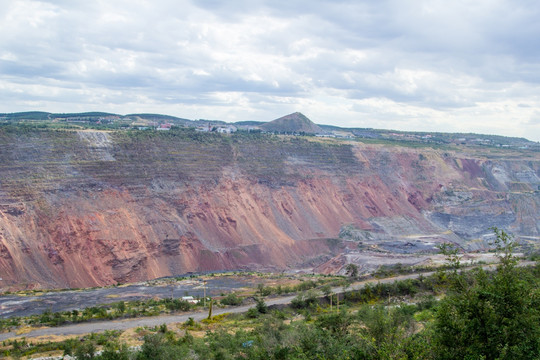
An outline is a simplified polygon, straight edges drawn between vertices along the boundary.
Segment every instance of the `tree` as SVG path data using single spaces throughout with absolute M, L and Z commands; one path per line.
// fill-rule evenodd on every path
M 268 312 L 268 308 L 266 304 L 263 299 L 259 298 L 257 298 L 255 299 L 256 303 L 256 308 L 258 312 L 262 314 L 266 314 Z
M 120 314 L 124 314 L 124 313 L 126 310 L 126 305 L 124 301 L 121 301 L 116 304 L 117 313 L 118 312 Z
M 315 322 L 316 326 L 320 328 L 325 329 L 329 331 L 334 335 L 340 336 L 344 336 L 348 331 L 351 321 L 350 317 L 343 311 L 335 313 L 324 314 L 317 318 Z
M 241 305 L 243 301 L 241 297 L 238 296 L 234 293 L 230 293 L 219 302 L 224 305 L 229 305 L 234 306 Z
M 272 290 L 270 287 L 265 287 L 264 284 L 261 283 L 257 285 L 257 291 L 259 292 L 260 296 L 267 296 L 271 294 Z
M 461 260 L 462 256 L 460 255 L 459 254 L 459 249 L 455 244 L 449 243 L 444 243 L 439 246 L 438 247 L 440 251 L 440 253 L 446 256 L 446 260 L 448 263 L 451 269 L 453 269 L 455 273 L 461 266 Z
M 79 345 L 75 351 L 74 355 L 76 359 L 81 360 L 87 360 L 94 359 L 95 357 L 96 348 L 94 343 L 90 341 L 85 341 L 85 342 Z
M 212 315 L 213 303 L 213 298 L 210 299 L 209 309 L 209 313 L 208 318 L 209 320 L 212 319 Z
M 358 266 L 354 264 L 350 263 L 345 267 L 346 273 L 348 276 L 354 279 L 358 277 L 359 271 Z
M 119 345 L 109 343 L 105 345 L 105 346 L 100 356 L 96 357 L 100 360 L 130 360 L 131 357 L 132 359 L 131 352 L 126 344 Z
M 328 284 L 325 285 L 321 287 L 321 291 L 327 298 L 332 292 L 332 287 Z
M 409 314 L 400 307 L 387 307 L 380 304 L 376 306 L 366 305 L 361 308 L 357 314 L 363 326 L 358 330 L 361 331 L 364 348 L 372 355 L 368 358 L 377 359 L 405 359 L 404 353 L 410 342 L 410 336 L 415 332 L 414 324 L 411 313 Z M 417 358 L 427 358 L 424 356 Z
M 512 253 L 516 243 L 506 232 L 495 228 L 495 249 L 500 262 L 494 273 L 489 273 L 480 268 L 468 278 L 465 273 L 455 274 L 457 281 L 451 282 L 447 296 L 439 303 L 434 326 L 434 339 L 438 359 L 483 359 L 487 360 L 504 359 L 536 359 L 540 357 L 540 302 L 538 298 L 538 283 L 533 279 L 528 279 L 523 271 L 516 266 L 516 260 Z
M 325 297 L 330 301 L 330 306 L 332 310 L 332 297 L 331 299 L 332 292 L 332 288 L 328 283 L 321 288 L 322 293 L 326 296 Z

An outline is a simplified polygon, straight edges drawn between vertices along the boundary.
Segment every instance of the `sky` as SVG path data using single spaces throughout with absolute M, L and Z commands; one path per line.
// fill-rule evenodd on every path
M 0 112 L 38 111 L 65 112 L 106 111 L 120 114 L 139 113 L 161 113 L 190 119 L 249 120 L 268 121 L 299 110 L 317 124 L 415 131 L 468 132 L 522 137 L 540 142 L 540 2 L 525 0 L 426 1 L 416 0 L 297 0 L 190 0 L 60 0 L 54 1 L 0 0 Z

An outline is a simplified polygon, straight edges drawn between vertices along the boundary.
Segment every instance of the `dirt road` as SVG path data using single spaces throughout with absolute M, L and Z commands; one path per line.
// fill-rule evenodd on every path
M 197 312 L 190 312 L 174 315 L 168 315 L 121 320 L 90 322 L 57 327 L 37 329 L 24 334 L 18 335 L 13 332 L 0 334 L 0 341 L 9 339 L 26 337 L 30 338 L 42 336 L 59 335 L 79 335 L 110 330 L 125 330 L 137 327 L 146 326 L 151 327 L 167 324 L 183 322 L 187 321 L 191 316 L 196 322 L 208 317 L 208 311 L 199 311 Z M 335 294 L 340 294 L 346 291 L 357 290 L 363 288 L 366 284 L 389 283 L 396 281 L 433 275 L 436 272 L 425 272 L 423 273 L 416 273 L 381 279 L 372 279 L 354 283 L 345 289 L 342 287 L 336 287 L 331 290 Z M 213 316 L 225 313 L 243 313 L 255 305 L 253 304 L 220 309 L 216 308 L 213 311 Z M 266 298 L 265 302 L 268 306 L 277 305 L 289 305 L 296 295 L 273 298 Z M 532 261 L 520 261 L 518 266 L 531 266 L 536 263 Z M 494 264 L 481 266 L 486 270 L 494 267 Z
M 145 326 L 152 327 L 167 324 L 183 322 L 187 321 L 190 317 L 198 321 L 208 317 L 208 312 L 203 310 L 195 312 L 189 312 L 173 315 L 168 315 L 120 320 L 88 322 L 57 327 L 45 328 L 36 329 L 27 333 L 18 335 L 14 332 L 0 334 L 0 341 L 9 339 L 26 337 L 27 338 L 56 335 L 80 335 L 95 332 L 102 332 L 108 330 L 126 330 L 132 328 Z M 421 274 L 409 274 L 385 279 L 373 279 L 354 283 L 345 290 L 348 291 L 360 289 L 367 284 L 388 283 L 393 281 L 419 277 Z M 225 313 L 243 313 L 255 305 L 251 304 L 219 309 L 214 307 L 213 316 Z M 268 306 L 277 305 L 289 305 L 296 295 L 273 298 L 266 298 L 265 302 Z M 344 292 L 344 287 L 338 287 L 331 289 L 335 294 Z M 431 272 L 422 274 L 424 276 L 428 276 L 432 274 Z

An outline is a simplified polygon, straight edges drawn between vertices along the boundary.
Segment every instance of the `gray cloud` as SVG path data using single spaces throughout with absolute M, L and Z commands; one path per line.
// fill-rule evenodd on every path
M 535 111 L 533 115 L 531 117 L 527 123 L 526 121 L 526 125 L 531 125 L 540 126 L 540 111 Z
M 486 131 L 540 140 L 536 119 L 540 108 L 540 45 L 540 6 L 534 1 L 511 2 L 507 0 L 467 2 L 384 0 L 380 1 L 324 0 L 278 2 L 266 0 L 217 1 L 213 0 L 97 1 L 83 2 L 63 1 L 5 0 L 0 18 L 0 112 L 31 110 L 60 111 L 98 110 L 120 112 L 156 111 L 184 117 L 205 118 L 270 120 L 292 111 L 303 111 L 316 122 L 346 126 L 395 128 L 407 130 Z

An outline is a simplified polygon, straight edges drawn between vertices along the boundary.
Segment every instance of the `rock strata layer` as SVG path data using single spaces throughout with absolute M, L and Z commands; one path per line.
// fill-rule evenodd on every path
M 453 241 L 470 250 L 485 249 L 490 226 L 502 227 L 528 241 L 535 241 L 540 236 L 540 159 L 537 153 L 502 151 L 469 152 L 448 149 L 418 148 L 340 142 L 313 138 L 254 135 L 223 136 L 185 131 L 156 132 L 146 131 L 132 132 L 0 130 L 0 273 L 5 286 L 50 287 L 87 287 L 129 282 L 189 272 L 234 269 L 279 270 L 316 267 L 369 241 L 397 241 L 426 239 L 430 242 Z

